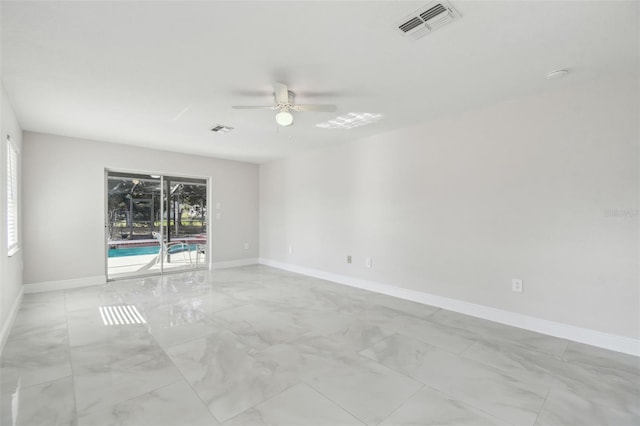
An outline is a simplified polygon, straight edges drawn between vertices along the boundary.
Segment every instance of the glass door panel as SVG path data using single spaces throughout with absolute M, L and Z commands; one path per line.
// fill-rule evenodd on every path
M 162 194 L 161 178 L 144 175 L 126 173 L 107 172 L 107 278 L 142 275 L 161 271 L 160 253 L 161 249 L 159 241 L 153 234 L 161 232 L 160 221 Z
M 106 266 L 108 279 L 131 277 L 207 267 L 207 232 L 206 209 L 207 181 L 202 179 L 126 173 L 107 171 L 106 176 L 107 192 L 107 251 Z
M 163 265 L 163 271 L 170 271 L 183 270 L 207 266 L 207 217 L 206 213 L 207 203 L 207 189 L 206 180 L 171 176 L 164 176 L 164 195 L 163 202 L 165 209 L 165 216 L 166 222 L 164 245 L 167 251 Z

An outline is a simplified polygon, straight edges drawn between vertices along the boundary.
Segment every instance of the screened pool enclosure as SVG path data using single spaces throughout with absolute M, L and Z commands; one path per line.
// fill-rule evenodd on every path
M 205 268 L 208 263 L 207 180 L 200 178 L 120 172 L 107 170 L 106 175 L 106 244 L 106 259 L 107 277 L 110 279 L 200 268 Z

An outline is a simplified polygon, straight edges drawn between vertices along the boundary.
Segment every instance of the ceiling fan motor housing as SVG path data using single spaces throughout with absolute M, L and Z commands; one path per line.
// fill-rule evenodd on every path
M 295 105 L 295 93 L 289 90 L 287 92 L 288 96 L 288 100 L 286 104 L 278 101 L 276 93 L 274 93 L 274 97 L 276 105 L 278 106 L 280 110 L 288 111 L 289 110 L 294 110 L 293 106 Z

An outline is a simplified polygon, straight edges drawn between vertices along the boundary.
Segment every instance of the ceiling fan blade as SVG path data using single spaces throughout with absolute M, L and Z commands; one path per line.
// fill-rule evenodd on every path
M 232 106 L 233 109 L 265 109 L 274 110 L 279 109 L 275 106 Z
M 324 112 L 322 111 L 330 112 L 334 112 L 338 109 L 336 105 L 332 105 L 310 104 L 306 105 L 302 104 L 303 105 L 297 104 L 299 105 L 295 105 L 294 109 L 297 111 L 313 111 Z
M 277 82 L 273 85 L 275 93 L 275 98 L 277 103 L 288 103 L 289 101 L 288 89 L 286 85 L 278 82 Z

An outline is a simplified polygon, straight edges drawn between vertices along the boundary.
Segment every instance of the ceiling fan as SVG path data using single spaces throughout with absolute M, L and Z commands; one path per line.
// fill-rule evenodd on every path
M 295 104 L 295 93 L 289 90 L 285 84 L 277 82 L 273 84 L 274 89 L 275 105 L 271 106 L 233 106 L 234 109 L 267 109 L 280 111 L 275 115 L 276 123 L 282 126 L 289 126 L 293 124 L 293 116 L 292 112 L 304 112 L 308 111 L 329 112 L 337 111 L 336 105 L 306 104 Z

